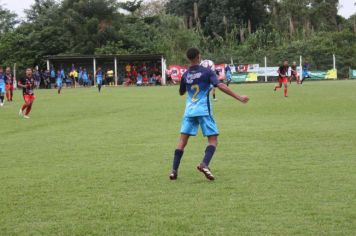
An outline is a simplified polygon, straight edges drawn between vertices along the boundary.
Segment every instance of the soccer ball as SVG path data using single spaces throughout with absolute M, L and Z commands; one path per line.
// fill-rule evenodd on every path
M 215 65 L 213 61 L 209 60 L 203 60 L 200 65 L 213 71 L 214 73 L 215 71 Z

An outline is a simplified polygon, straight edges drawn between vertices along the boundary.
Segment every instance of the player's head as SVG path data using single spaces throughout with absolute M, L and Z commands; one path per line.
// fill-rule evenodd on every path
M 201 56 L 200 51 L 196 48 L 191 48 L 187 50 L 186 55 L 189 61 L 193 64 L 199 64 L 201 60 Z
M 4 68 L 0 67 L 0 73 L 3 73 L 3 69 Z
M 289 63 L 287 59 L 286 58 L 283 62 L 284 67 L 285 66 L 288 66 L 288 62 Z
M 203 60 L 200 65 L 206 68 L 211 70 L 215 73 L 216 73 L 215 66 L 214 62 L 210 60 Z
M 11 72 L 11 67 L 6 67 L 6 74 L 10 74 Z
M 293 64 L 295 66 L 298 64 L 294 61 Z
M 33 72 L 32 68 L 27 68 L 26 71 L 26 75 L 28 78 L 32 77 Z

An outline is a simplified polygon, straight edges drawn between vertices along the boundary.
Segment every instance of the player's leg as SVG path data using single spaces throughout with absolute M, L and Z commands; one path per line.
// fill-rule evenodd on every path
M 6 89 L 5 87 L 6 91 L 6 98 L 9 103 L 10 99 L 10 85 L 8 84 L 6 84 Z
M 216 96 L 216 89 L 214 88 L 212 89 L 213 99 L 215 101 L 217 101 Z
M 26 110 L 24 114 L 24 118 L 29 118 L 29 115 L 32 109 L 32 107 L 33 101 L 30 101 L 27 105 L 27 106 Z
M 61 94 L 61 92 L 63 85 L 64 84 L 60 83 L 58 85 L 58 94 Z
M 174 153 L 173 161 L 172 172 L 170 175 L 170 179 L 172 180 L 176 180 L 178 176 L 178 171 L 180 164 L 182 158 L 184 153 L 184 150 L 188 142 L 190 136 L 186 134 L 181 134 L 180 139 L 177 145 L 176 149 Z
M 287 81 L 284 81 L 283 85 L 284 83 L 284 96 L 287 97 L 288 97 L 288 85 Z
M 279 79 L 278 83 L 279 84 L 274 87 L 274 91 L 278 91 L 276 90 L 282 87 L 282 83 L 280 79 Z
M 10 87 L 10 101 L 13 101 L 13 91 L 14 89 L 12 84 Z
M 211 161 L 215 153 L 218 142 L 218 138 L 219 132 L 218 128 L 214 119 L 212 116 L 206 116 L 204 117 L 200 117 L 200 118 L 199 122 L 203 132 L 203 136 L 208 137 L 208 145 L 205 150 L 205 154 L 203 159 L 201 163 L 197 166 L 197 169 L 204 174 L 206 178 L 210 180 L 214 180 L 215 178 L 211 171 L 209 167 Z
M 4 89 L 2 88 L 0 88 L 0 106 L 3 106 L 4 104 Z
M 99 94 L 101 91 L 102 83 L 103 82 L 99 80 L 97 81 L 98 87 Z
M 172 180 L 176 180 L 178 176 L 178 171 L 180 164 L 182 158 L 184 153 L 184 150 L 188 142 L 190 136 L 194 136 L 197 134 L 199 123 L 197 119 L 195 118 L 184 117 L 182 122 L 180 139 L 177 145 L 175 152 L 174 151 L 173 164 L 172 171 L 169 177 Z

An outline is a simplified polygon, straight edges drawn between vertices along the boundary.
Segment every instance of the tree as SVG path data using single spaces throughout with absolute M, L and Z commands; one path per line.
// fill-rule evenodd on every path
M 17 19 L 17 15 L 14 13 L 6 9 L 4 9 L 0 4 L 0 34 L 8 33 L 8 32 L 12 31 L 19 22 Z

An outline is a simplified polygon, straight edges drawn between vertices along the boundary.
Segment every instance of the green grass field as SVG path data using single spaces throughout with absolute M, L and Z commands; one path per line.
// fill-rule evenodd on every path
M 65 89 L 60 97 L 55 90 L 42 90 L 36 92 L 37 99 L 29 120 L 20 119 L 17 112 L 23 101 L 18 91 L 15 96 L 16 102 L 0 109 L 0 235 L 356 235 L 356 81 L 331 81 L 327 82 L 308 82 L 302 87 L 292 85 L 287 99 L 283 98 L 283 91 L 272 92 L 273 84 L 249 84 L 231 86 L 234 90 L 250 96 L 250 104 L 243 105 L 218 92 L 219 101 L 214 104 L 215 117 L 221 132 L 218 149 L 211 165 L 216 178 L 216 182 L 208 182 L 195 168 L 202 158 L 206 143 L 201 134 L 191 140 L 183 158 L 178 181 L 172 182 L 168 179 L 172 157 L 178 137 L 185 99 L 178 96 L 177 87 L 125 88 L 104 88 L 100 96 L 95 89 Z

